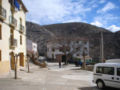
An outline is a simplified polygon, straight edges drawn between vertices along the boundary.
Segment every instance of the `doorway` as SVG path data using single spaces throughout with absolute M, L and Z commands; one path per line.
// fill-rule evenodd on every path
M 14 54 L 15 56 L 14 52 L 11 52 L 10 55 L 10 62 L 11 66 L 10 64 L 12 70 L 16 69 L 15 68 L 15 58 Z
M 20 66 L 24 67 L 24 53 L 20 53 L 19 55 L 20 59 Z

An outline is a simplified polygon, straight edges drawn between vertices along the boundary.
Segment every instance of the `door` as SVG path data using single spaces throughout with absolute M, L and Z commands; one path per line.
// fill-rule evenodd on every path
M 15 68 L 15 61 L 14 52 L 11 52 L 10 55 L 10 62 L 11 66 L 10 64 L 12 70 L 16 69 Z
M 23 66 L 24 68 L 24 54 L 22 53 L 18 54 L 20 55 L 20 66 Z
M 113 67 L 103 67 L 103 73 L 102 77 L 104 81 L 106 86 L 115 87 L 115 81 L 114 83 L 115 75 L 115 68 Z
M 116 70 L 116 75 L 114 79 L 115 79 L 115 86 L 118 88 L 120 88 L 120 67 L 117 67 Z

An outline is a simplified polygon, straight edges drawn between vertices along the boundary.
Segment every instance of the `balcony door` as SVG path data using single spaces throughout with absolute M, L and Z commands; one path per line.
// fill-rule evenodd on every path
M 2 4 L 2 0 L 0 0 L 0 7 Z
M 20 59 L 20 66 L 23 66 L 24 68 L 24 53 L 20 53 L 19 55 Z
M 12 70 L 16 69 L 15 68 L 15 57 L 14 52 L 11 52 L 10 55 L 10 62 L 11 66 L 10 64 Z

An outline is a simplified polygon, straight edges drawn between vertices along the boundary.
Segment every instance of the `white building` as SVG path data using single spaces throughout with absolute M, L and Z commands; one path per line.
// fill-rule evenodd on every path
M 67 43 L 63 43 L 61 40 L 61 43 L 56 41 L 51 41 L 47 43 L 47 57 L 51 59 L 56 59 L 56 56 L 59 55 L 65 55 L 65 52 L 67 54 L 71 54 L 74 58 L 78 58 L 82 59 L 83 57 L 83 50 L 88 58 L 89 56 L 89 41 L 87 40 L 75 39 L 77 40 L 70 40 L 69 43 L 65 42 Z
M 26 33 L 26 14 L 27 10 L 22 1 L 23 0 L 0 0 L 0 74 L 2 74 L 6 72 L 9 72 L 9 70 L 14 69 L 15 55 L 19 55 L 18 58 L 18 66 L 20 66 L 24 67 L 25 63 L 26 53 L 26 35 L 25 37 Z
M 76 41 L 71 41 L 70 46 L 70 51 L 73 55 L 73 57 L 80 58 L 84 57 L 83 56 L 83 52 L 85 52 L 86 56 L 89 56 L 89 41 L 87 40 L 78 40 Z
M 38 53 L 37 47 L 37 43 L 36 43 L 31 40 L 27 39 L 27 52 L 35 54 Z
M 50 42 L 48 43 L 47 44 L 47 57 L 51 59 L 56 59 L 56 55 L 63 54 L 65 54 L 60 50 L 61 49 L 59 48 L 63 46 L 57 43 Z

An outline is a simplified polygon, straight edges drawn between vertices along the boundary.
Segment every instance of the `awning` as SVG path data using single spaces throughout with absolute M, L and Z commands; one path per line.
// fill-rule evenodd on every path
M 20 10 L 20 3 L 19 5 L 18 0 L 14 0 L 14 4 L 17 9 Z

